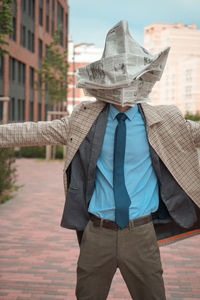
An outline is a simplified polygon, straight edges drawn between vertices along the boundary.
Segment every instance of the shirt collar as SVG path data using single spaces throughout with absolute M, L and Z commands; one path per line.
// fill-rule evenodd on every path
M 138 112 L 138 106 L 136 103 L 134 106 L 128 109 L 124 112 L 129 120 L 132 120 L 137 112 Z M 110 114 L 113 120 L 114 120 L 119 112 L 120 112 L 114 105 L 110 104 Z

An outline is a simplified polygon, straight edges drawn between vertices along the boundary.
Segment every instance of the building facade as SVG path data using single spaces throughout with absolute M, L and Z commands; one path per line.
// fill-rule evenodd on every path
M 82 101 L 91 100 L 95 98 L 89 96 L 85 96 L 83 90 L 79 88 L 76 88 L 77 79 L 76 74 L 77 68 L 95 61 L 99 60 L 102 56 L 103 50 L 102 48 L 98 48 L 91 44 L 86 43 L 74 44 L 71 40 L 68 47 L 69 51 L 69 59 L 68 57 L 69 65 L 68 74 L 69 78 L 68 89 L 68 109 L 70 113 L 73 109 L 73 106 L 78 103 Z
M 144 46 L 153 54 L 157 53 L 165 47 L 169 46 L 171 47 L 166 66 L 161 79 L 154 87 L 150 96 L 152 103 L 157 105 L 162 104 L 173 104 L 179 107 L 184 115 L 187 111 L 193 113 L 200 112 L 200 87 L 199 83 L 200 77 L 200 30 L 196 28 L 196 24 L 186 25 L 183 23 L 172 24 L 166 23 L 154 23 L 145 27 Z
M 9 47 L 4 47 L 10 51 L 10 55 L 5 54 L 3 57 L 0 57 L 0 97 L 10 97 L 9 106 L 9 114 L 8 118 L 9 122 L 34 121 L 45 120 L 48 107 L 47 99 L 34 88 L 34 82 L 38 80 L 38 74 L 34 71 L 41 66 L 42 58 L 46 55 L 46 51 L 49 43 L 53 40 L 52 36 L 56 28 L 61 24 L 61 28 L 59 32 L 60 36 L 60 48 L 64 50 L 68 45 L 68 19 L 69 9 L 67 0 L 13 0 L 13 25 L 14 33 L 5 39 L 9 42 Z M 2 117 L 2 102 L 0 102 L 0 121 Z M 58 108 L 62 110 L 63 104 Z

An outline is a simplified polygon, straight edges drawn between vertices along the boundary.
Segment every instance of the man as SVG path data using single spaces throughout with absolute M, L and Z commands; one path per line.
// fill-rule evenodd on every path
M 199 185 L 200 177 L 198 155 L 195 147 L 200 146 L 200 123 L 186 121 L 175 106 L 152 106 L 147 104 L 149 94 L 156 81 L 160 79 L 167 59 L 169 48 L 154 56 L 134 41 L 129 34 L 127 21 L 121 21 L 108 32 L 103 55 L 101 60 L 79 69 L 78 86 L 84 88 L 86 92 L 98 99 L 94 102 L 84 102 L 76 106 L 71 116 L 49 122 L 0 125 L 0 147 L 19 145 L 47 145 L 62 144 L 67 146 L 67 157 L 63 171 L 66 199 L 61 226 L 76 230 L 80 246 L 80 255 L 78 260 L 76 293 L 77 299 L 84 300 L 89 299 L 102 300 L 107 298 L 112 280 L 117 268 L 119 268 L 133 299 L 140 300 L 165 300 L 165 294 L 159 250 L 156 237 L 162 239 L 199 228 L 200 189 Z

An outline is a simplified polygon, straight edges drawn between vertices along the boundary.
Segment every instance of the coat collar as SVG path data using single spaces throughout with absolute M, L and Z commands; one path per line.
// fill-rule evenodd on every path
M 146 125 L 149 127 L 157 123 L 161 122 L 163 118 L 162 117 L 157 111 L 156 107 L 148 104 L 146 103 L 142 103 L 138 105 L 142 108 L 142 109 L 144 113 L 146 121 Z M 107 105 L 108 105 L 108 103 L 98 100 L 96 102 L 96 107 L 99 112 Z M 94 116 L 94 120 L 93 121 L 95 120 L 96 116 Z M 89 104 L 88 107 L 89 109 Z M 92 111 L 91 112 L 92 114 Z
M 157 111 L 156 107 L 153 106 L 146 103 L 141 103 L 140 106 L 142 109 L 144 113 L 146 121 L 147 126 L 149 127 L 153 125 L 162 121 L 162 117 Z

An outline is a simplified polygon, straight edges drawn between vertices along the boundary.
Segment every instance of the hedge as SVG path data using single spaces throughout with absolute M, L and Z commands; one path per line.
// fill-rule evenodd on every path
M 5 191 L 7 191 L 13 187 L 16 177 L 16 169 L 13 165 L 15 161 L 15 156 L 14 149 L 10 148 L 0 148 L 0 203 L 4 202 L 3 197 Z

